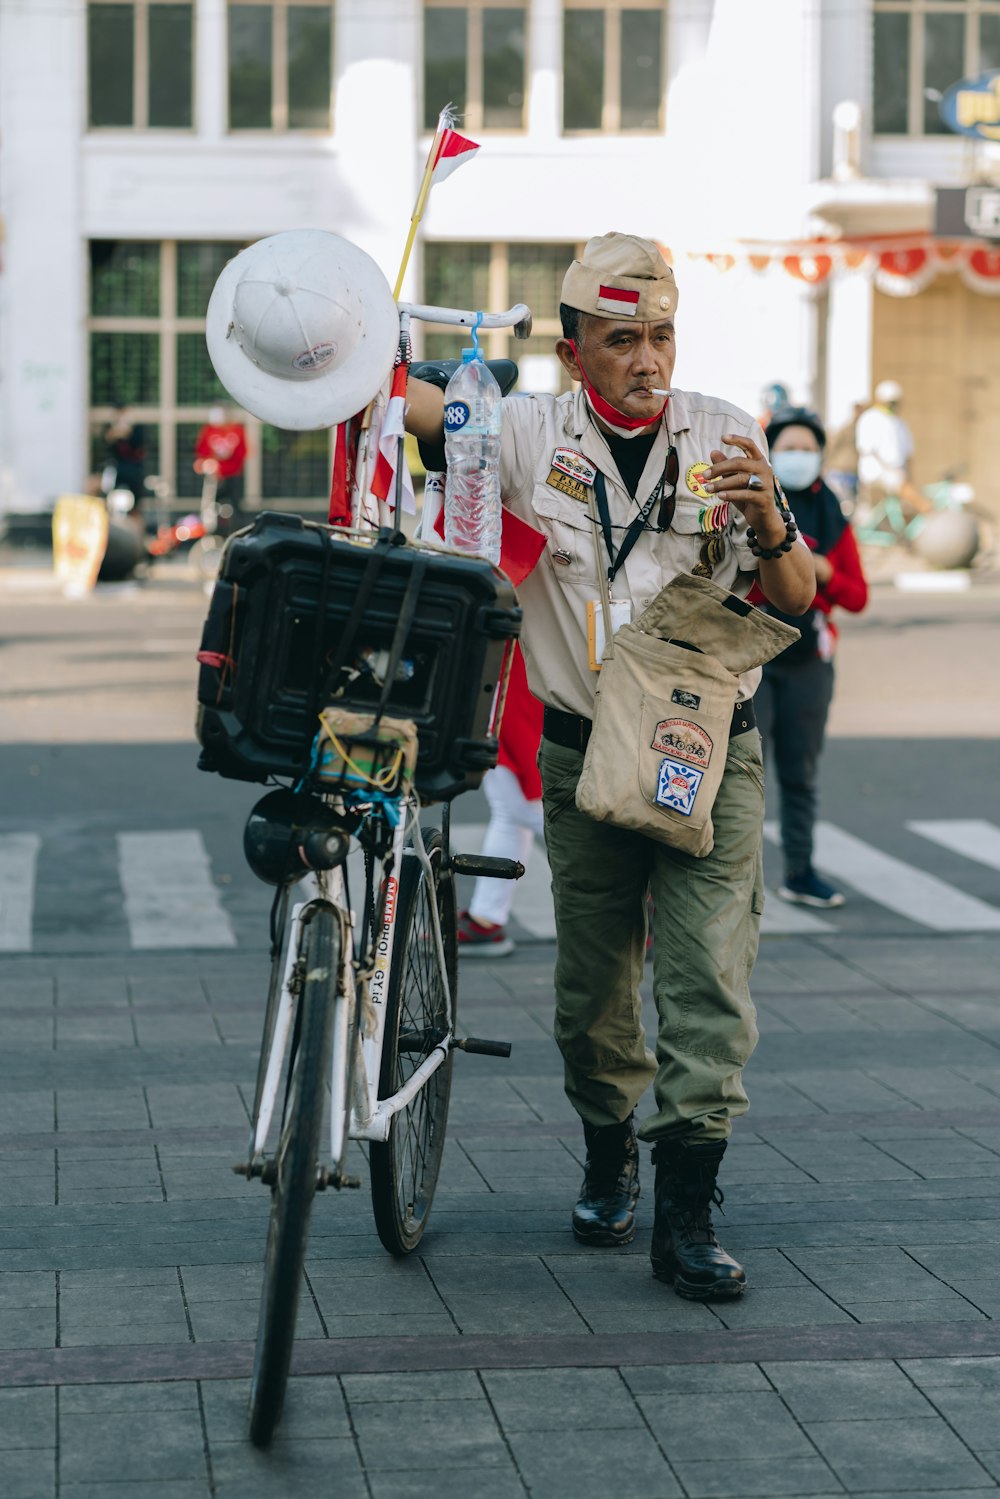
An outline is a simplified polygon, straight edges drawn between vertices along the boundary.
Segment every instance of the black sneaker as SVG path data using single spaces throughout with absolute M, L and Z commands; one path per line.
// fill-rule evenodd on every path
M 818 876 L 810 866 L 796 875 L 787 877 L 784 883 L 778 887 L 778 894 L 788 902 L 801 904 L 818 908 L 834 908 L 842 906 L 845 902 L 845 897 L 841 892 Z

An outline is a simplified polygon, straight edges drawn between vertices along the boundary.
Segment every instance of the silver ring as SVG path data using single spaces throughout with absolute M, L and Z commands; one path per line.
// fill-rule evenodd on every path
M 751 474 L 747 481 L 747 488 L 754 491 L 762 491 L 765 485 L 759 475 Z

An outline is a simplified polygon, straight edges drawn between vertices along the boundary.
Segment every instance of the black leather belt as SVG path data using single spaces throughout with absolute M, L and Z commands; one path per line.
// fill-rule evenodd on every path
M 592 729 L 592 721 L 566 711 L 544 706 L 543 736 L 554 744 L 583 753 L 586 749 Z M 753 699 L 745 699 L 735 704 L 730 730 L 730 739 L 756 727 Z

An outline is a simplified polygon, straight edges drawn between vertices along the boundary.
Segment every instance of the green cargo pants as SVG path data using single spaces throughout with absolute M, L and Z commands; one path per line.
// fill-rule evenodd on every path
M 764 780 L 759 733 L 751 729 L 730 742 L 724 775 L 713 812 L 715 847 L 707 857 L 695 858 L 637 833 L 596 822 L 577 810 L 574 798 L 584 756 L 542 738 L 539 752 L 547 850 L 551 872 L 557 933 L 555 1038 L 563 1057 L 566 1094 L 584 1120 L 599 1127 L 626 1119 L 652 1079 L 657 1111 L 643 1122 L 640 1135 L 649 1141 L 676 1131 L 693 1132 L 703 1141 L 728 1138 L 732 1120 L 749 1107 L 740 1074 L 759 1038 L 748 982 L 756 958 L 763 898 L 761 850 Z M 653 900 L 653 988 L 659 1023 L 655 1060 L 645 1045 L 639 988 L 645 963 L 647 889 Z

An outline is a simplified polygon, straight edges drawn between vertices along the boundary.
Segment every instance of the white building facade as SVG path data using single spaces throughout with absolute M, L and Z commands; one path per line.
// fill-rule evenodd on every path
M 220 393 L 203 344 L 205 304 L 219 269 L 240 247 L 260 236 L 305 225 L 333 229 L 367 249 L 394 281 L 437 110 L 451 100 L 461 106 L 461 130 L 482 145 L 473 163 L 433 190 L 403 294 L 415 300 L 497 308 L 525 299 L 536 314 L 532 343 L 518 348 L 527 389 L 552 384 L 559 283 L 567 261 L 587 238 L 616 227 L 649 236 L 670 250 L 680 288 L 678 386 L 711 390 L 757 412 L 761 385 L 777 379 L 837 424 L 882 374 L 902 379 L 929 478 L 940 460 L 983 467 L 993 375 L 986 350 L 1000 304 L 937 256 L 938 275 L 914 295 L 889 296 L 885 246 L 931 247 L 935 186 L 959 186 L 993 169 L 984 150 L 938 132 L 926 95 L 981 67 L 1000 66 L 1000 0 L 627 0 L 239 0 L 58 0 L 0 0 L 0 513 L 46 511 L 60 492 L 79 492 L 104 460 L 100 434 L 117 401 L 127 403 L 147 435 L 147 463 L 181 498 L 195 494 L 193 438 Z M 329 480 L 330 433 L 288 434 L 249 420 L 248 504 L 319 506 Z M 431 330 L 422 336 L 426 353 L 453 352 L 455 337 Z M 834 108 L 845 101 L 856 104 L 861 124 L 833 127 Z M 930 328 L 940 329 L 932 361 L 921 353 Z M 507 335 L 491 335 L 491 353 L 507 352 Z

